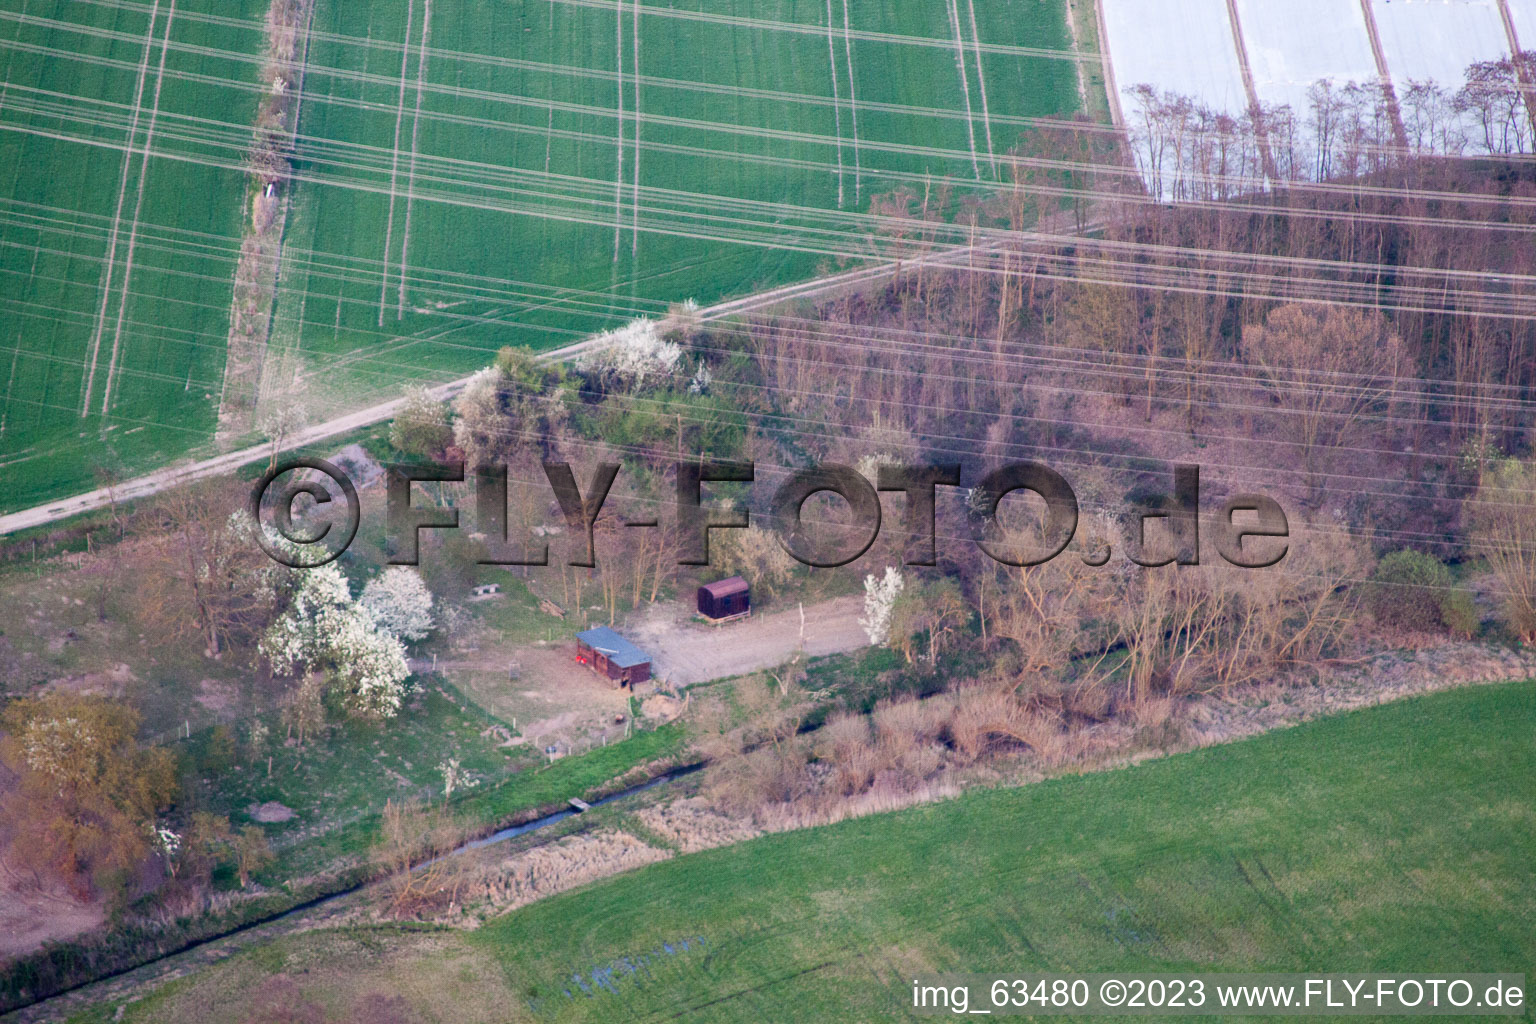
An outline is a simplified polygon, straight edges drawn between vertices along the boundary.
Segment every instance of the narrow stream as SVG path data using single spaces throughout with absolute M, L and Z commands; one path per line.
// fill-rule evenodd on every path
M 481 838 L 469 841 L 444 856 L 453 856 L 472 850 L 500 843 L 524 834 L 544 828 L 582 812 L 571 807 L 522 824 L 505 828 Z M 701 762 L 675 769 L 644 782 L 593 801 L 589 807 L 596 808 L 651 789 L 702 769 L 705 765 Z
M 244 935 L 256 929 L 323 908 L 368 886 L 372 881 L 361 883 L 320 896 L 280 912 L 244 923 L 221 933 L 187 943 L 179 948 L 149 958 L 139 963 L 111 971 L 0 1015 L 0 1019 L 21 1024 L 49 1019 L 60 1012 L 67 1013 L 97 999 L 110 998 L 111 992 L 96 993 L 89 990 L 178 958 L 193 956 L 204 947 Z M 508 841 L 519 836 L 550 827 L 581 812 L 567 808 L 466 842 L 443 856 L 417 865 L 414 871 L 437 861 Z M 703 769 L 705 764 L 701 762 L 673 769 L 655 777 L 592 801 L 590 807 L 597 808 L 669 783 Z M 135 985 L 155 980 L 147 977 L 133 980 Z

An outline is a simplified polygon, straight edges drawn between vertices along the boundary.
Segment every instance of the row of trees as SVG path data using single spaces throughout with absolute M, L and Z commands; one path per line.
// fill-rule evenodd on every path
M 1061 723 L 1141 710 L 1173 696 L 1266 678 L 1341 654 L 1375 624 L 1478 633 L 1484 613 L 1449 571 L 1399 578 L 1393 560 L 1370 583 L 1379 554 L 1413 546 L 1492 572 L 1500 622 L 1512 637 L 1530 638 L 1536 504 L 1527 470 L 1501 453 L 1528 449 L 1526 408 L 1536 383 L 1536 335 L 1529 320 L 1503 315 L 1528 303 L 1532 249 L 1505 243 L 1530 229 L 1533 175 L 1523 162 L 1443 160 L 1444 152 L 1520 153 L 1530 148 L 1516 61 L 1477 67 L 1457 98 L 1420 84 L 1393 98 L 1374 88 L 1318 86 L 1308 124 L 1282 131 L 1285 191 L 1259 191 L 1266 174 L 1256 132 L 1172 97 L 1144 95 L 1151 118 L 1137 139 L 1144 165 L 1175 171 L 1152 192 L 1217 203 L 1168 206 L 1147 201 L 1083 128 L 1036 129 L 1017 148 L 1010 187 L 966 206 L 901 189 L 874 200 L 902 262 L 891 284 L 716 332 L 710 345 L 750 355 L 750 367 L 717 365 L 716 390 L 771 395 L 774 415 L 755 420 L 757 450 L 793 461 L 963 461 L 968 480 L 1001 461 L 1040 457 L 1069 472 L 1085 510 L 1084 545 L 1043 566 L 1016 571 L 953 555 L 935 571 L 878 568 L 895 553 L 878 547 L 866 560 L 866 628 L 912 661 L 935 659 L 962 620 L 1004 668 L 985 696 Z M 1166 487 L 1144 467 L 1176 460 L 1204 462 L 1219 494 L 1251 489 L 1279 496 L 1291 517 L 1294 545 L 1278 571 L 1251 573 L 1205 565 L 1152 571 L 1084 565 L 1089 543 L 1125 551 L 1123 511 L 1144 487 Z M 1051 218 L 1075 197 L 1094 203 L 1096 237 L 1079 240 L 995 233 L 971 254 L 975 266 L 924 264 L 957 224 L 1016 228 Z M 1412 590 L 1436 614 L 1403 622 L 1390 613 L 1406 603 L 1363 598 Z M 1475 123 L 1491 134 L 1449 147 L 1454 125 Z M 939 536 L 965 538 L 968 523 L 951 517 Z M 1393 121 L 1412 126 L 1407 146 Z
M 1434 81 L 1410 81 L 1400 88 L 1378 81 L 1337 83 L 1324 78 L 1310 86 L 1304 111 L 1285 105 L 1264 105 L 1238 113 L 1213 108 L 1193 98 L 1139 84 L 1129 90 L 1132 110 L 1128 119 L 1131 151 L 1152 195 L 1178 201 L 1224 200 L 1252 193 L 1270 183 L 1324 182 L 1378 174 L 1426 157 L 1458 157 L 1476 154 L 1525 156 L 1536 148 L 1536 107 L 1529 101 L 1529 82 L 1536 81 L 1536 50 L 1510 57 L 1471 64 L 1461 87 L 1449 89 Z
M 893 567 L 866 576 L 864 625 L 871 639 L 935 671 L 944 642 L 972 626 L 990 656 L 977 677 L 938 677 L 940 693 L 881 701 L 871 713 L 834 713 L 822 728 L 807 731 L 803 675 L 790 666 L 738 691 L 745 716 L 707 716 L 697 724 L 708 751 L 718 764 L 709 787 L 722 806 L 772 824 L 815 821 L 884 808 L 942 790 L 942 776 L 1002 746 L 1028 749 L 1044 765 L 1084 756 L 1096 747 L 1088 726 L 1115 717 L 1135 727 L 1140 742 L 1179 743 L 1178 702 L 1190 693 L 1282 679 L 1289 669 L 1314 667 L 1347 650 L 1374 628 L 1388 630 L 1394 643 L 1439 630 L 1465 636 L 1481 629 L 1481 613 L 1454 573 L 1432 556 L 1409 549 L 1393 552 L 1374 566 L 1369 548 L 1337 527 L 1313 532 L 1282 573 L 1244 574 L 1226 565 L 1105 572 L 1069 556 L 1035 567 L 960 573 L 971 593 L 962 596 L 953 577 Z M 1536 469 L 1506 458 L 1488 468 L 1467 540 L 1499 586 L 1498 618 L 1512 639 L 1536 640 Z M 1092 544 L 1116 537 L 1118 525 L 1101 519 L 1087 525 Z

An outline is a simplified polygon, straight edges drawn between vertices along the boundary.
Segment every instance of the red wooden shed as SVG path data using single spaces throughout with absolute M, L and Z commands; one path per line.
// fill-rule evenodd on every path
M 748 582 L 740 576 L 733 576 L 700 587 L 697 592 L 697 608 L 700 615 L 716 622 L 750 614 L 750 588 Z
M 601 626 L 577 633 L 577 659 L 622 687 L 633 688 L 634 684 L 651 679 L 651 658 L 608 626 Z

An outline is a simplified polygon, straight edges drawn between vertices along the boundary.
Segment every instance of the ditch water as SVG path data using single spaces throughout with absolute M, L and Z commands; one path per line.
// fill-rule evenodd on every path
M 216 935 L 206 937 L 132 965 L 104 973 L 94 979 L 64 988 L 24 1006 L 11 1009 L 5 1019 L 23 1024 L 51 1019 L 94 1001 L 110 999 L 115 993 L 106 987 L 112 982 L 127 983 L 124 988 L 132 988 L 175 974 L 178 966 L 190 958 L 210 963 L 229 955 L 231 948 L 213 952 L 206 948 L 233 940 L 237 949 L 242 939 L 254 942 L 263 937 L 254 933 L 259 929 L 323 908 L 359 891 L 371 883 L 364 882 L 317 897 L 283 911 L 245 923 Z M 468 841 L 438 859 L 457 856 L 549 827 L 582 812 L 569 807 Z M 597 808 L 664 785 L 701 770 L 706 763 L 700 762 L 683 766 L 592 801 L 589 808 Z M 426 861 L 412 870 L 418 870 L 434 862 Z
M 572 808 L 566 808 L 527 822 L 502 829 L 480 838 L 468 841 L 443 856 L 418 865 L 417 869 L 427 866 L 439 860 L 507 841 L 516 837 L 551 826 L 583 812 Z M 705 767 L 703 762 L 681 767 L 593 801 L 589 804 L 589 809 L 594 809 L 657 787 L 698 771 Z
M 482 838 L 469 841 L 453 853 L 457 853 L 499 843 L 523 834 L 549 826 L 581 812 L 571 808 L 556 812 L 523 824 L 503 829 Z M 621 790 L 592 802 L 589 807 L 596 808 L 657 787 L 698 771 L 706 765 L 702 762 L 677 768 L 631 787 Z

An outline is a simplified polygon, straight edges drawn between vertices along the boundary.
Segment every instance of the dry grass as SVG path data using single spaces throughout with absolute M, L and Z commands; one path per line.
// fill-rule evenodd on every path
M 529 1019 L 498 966 L 455 933 L 389 931 L 387 944 L 364 932 L 325 931 L 294 937 L 265 957 L 235 956 L 215 971 L 198 972 L 139 1001 L 127 1002 L 120 1018 L 129 1024 L 288 1024 L 313 1020 L 335 1024 L 414 1024 L 451 1019 L 458 1024 L 498 1024 Z
M 1175 703 L 1173 698 L 1166 695 L 1146 698 L 1132 706 L 1131 718 L 1138 727 L 1145 729 L 1161 727 L 1168 722 L 1175 709 Z
M 797 743 L 781 746 L 769 746 L 720 759 L 710 773 L 709 791 L 714 800 L 729 813 L 752 815 L 763 805 L 787 802 L 804 796 L 813 791 L 813 784 L 805 772 L 807 752 Z
M 1495 683 L 1530 678 L 1536 674 L 1536 653 L 1476 642 L 1443 640 L 1434 647 L 1406 652 L 1379 652 L 1366 662 L 1321 667 L 1316 673 L 1285 675 L 1223 698 L 1211 696 L 1186 704 L 1179 718 L 1186 723 L 1194 744 L 1203 746 L 1226 742 L 1318 717 L 1381 704 L 1409 696 L 1473 684 Z
M 463 887 L 463 898 L 466 903 L 486 904 L 501 913 L 579 886 L 671 857 L 673 853 L 649 845 L 627 833 L 606 829 L 569 837 L 469 871 Z
M 941 780 L 910 788 L 878 782 L 870 789 L 856 796 L 830 800 L 804 801 L 770 806 L 760 812 L 759 819 L 764 831 L 776 832 L 824 825 L 958 796 L 962 788 L 957 782 Z
M 849 796 L 862 792 L 870 786 L 880 766 L 880 760 L 874 746 L 870 720 L 862 714 L 843 713 L 832 717 L 818 733 L 816 749 L 818 758 L 832 766 L 835 776 L 835 787 L 842 795 Z
M 726 815 L 749 818 L 765 829 L 787 827 L 784 822 L 827 821 L 927 800 L 958 790 L 957 772 L 982 770 L 987 755 L 1005 747 L 1026 754 L 1029 763 L 1043 770 L 1085 759 L 1098 745 L 1082 722 L 1071 723 L 1057 711 L 1030 701 L 1009 687 L 995 682 L 968 682 L 950 692 L 924 699 L 906 698 L 880 702 L 871 714 L 837 713 L 809 737 L 778 738 L 754 748 L 715 743 L 710 751 L 715 760 L 705 789 L 711 801 Z
M 686 854 L 748 840 L 763 833 L 749 821 L 722 814 L 702 798 L 692 797 L 645 809 L 636 814 L 641 824 Z

